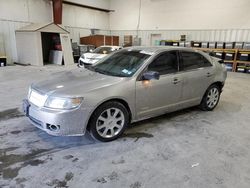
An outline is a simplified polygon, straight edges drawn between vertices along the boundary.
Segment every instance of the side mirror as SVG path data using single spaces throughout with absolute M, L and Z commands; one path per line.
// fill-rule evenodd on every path
M 159 80 L 160 76 L 159 72 L 153 71 L 149 71 L 144 73 L 143 72 L 143 76 L 142 79 L 145 80 L 153 80 L 151 79 Z

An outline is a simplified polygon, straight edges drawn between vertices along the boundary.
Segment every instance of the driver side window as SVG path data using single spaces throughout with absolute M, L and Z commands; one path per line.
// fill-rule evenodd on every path
M 169 51 L 171 52 L 166 52 L 157 57 L 156 58 L 148 67 L 148 71 L 154 71 L 159 72 L 160 75 L 163 75 L 177 72 L 178 70 L 178 62 L 177 55 L 175 51 Z

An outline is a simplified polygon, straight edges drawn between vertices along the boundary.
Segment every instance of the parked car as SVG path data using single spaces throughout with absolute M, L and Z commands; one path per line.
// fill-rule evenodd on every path
M 92 65 L 98 61 L 99 60 L 105 57 L 109 54 L 115 51 L 122 49 L 122 47 L 118 46 L 101 46 L 90 52 L 82 54 L 80 58 L 79 57 L 78 65 L 79 67 L 83 67 L 87 65 Z
M 92 66 L 83 69 L 79 68 L 31 85 L 28 94 L 28 99 L 24 100 L 23 107 L 24 111 L 34 125 L 52 135 L 83 135 L 88 130 L 93 137 L 101 141 L 110 141 L 119 137 L 130 123 L 157 116 L 166 113 L 193 106 L 199 105 L 202 110 L 213 110 L 219 102 L 221 92 L 227 76 L 227 72 L 224 64 L 220 64 L 218 59 L 212 57 L 200 51 L 190 49 L 173 47 L 129 47 L 111 54 Z

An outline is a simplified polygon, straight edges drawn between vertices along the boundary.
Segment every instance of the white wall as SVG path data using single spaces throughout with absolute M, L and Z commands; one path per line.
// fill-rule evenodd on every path
M 7 20 L 17 22 L 17 21 L 22 22 L 48 22 L 52 20 L 52 12 L 51 1 L 45 0 L 0 0 L 0 20 Z
M 142 38 L 142 45 L 151 45 L 151 34 L 161 34 L 162 38 L 160 39 L 171 39 L 180 40 L 180 35 L 184 34 L 187 35 L 187 40 L 218 41 L 250 41 L 250 13 L 249 9 L 250 5 L 250 0 L 141 0 L 141 5 L 139 31 L 137 32 L 139 14 L 140 0 L 110 0 L 110 9 L 116 11 L 111 13 L 110 14 L 110 24 L 111 34 L 120 36 L 120 43 L 123 44 L 123 35 L 131 35 L 135 36 L 137 35 Z
M 109 14 L 105 12 L 98 11 L 85 8 L 78 7 L 69 5 L 63 5 L 63 25 L 66 26 L 78 27 L 87 28 L 105 29 L 109 29 Z
M 176 30 L 203 29 L 250 29 L 250 13 L 249 9 L 250 5 L 250 0 L 141 0 L 141 16 L 139 28 L 141 30 L 165 30 L 172 29 Z M 135 30 L 137 26 L 140 0 L 111 0 L 110 9 L 116 10 L 110 14 L 110 26 L 111 30 Z
M 79 42 L 79 38 L 81 37 L 90 35 L 91 33 L 90 29 L 100 29 L 101 31 L 105 30 L 109 31 L 109 13 L 104 12 L 85 8 L 75 6 L 67 5 L 63 4 L 63 25 L 70 31 L 70 35 L 74 42 Z

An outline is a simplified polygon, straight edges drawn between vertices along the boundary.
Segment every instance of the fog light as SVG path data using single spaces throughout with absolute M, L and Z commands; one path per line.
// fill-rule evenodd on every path
M 54 132 L 59 131 L 60 127 L 59 125 L 45 124 L 47 125 L 47 129 L 49 129 L 49 130 Z

